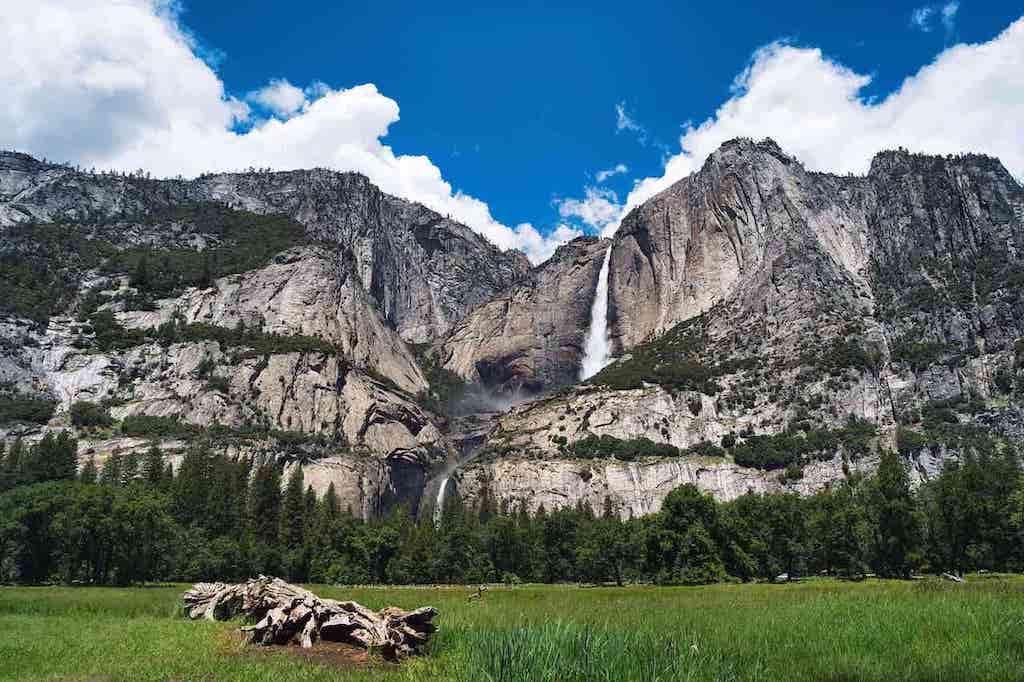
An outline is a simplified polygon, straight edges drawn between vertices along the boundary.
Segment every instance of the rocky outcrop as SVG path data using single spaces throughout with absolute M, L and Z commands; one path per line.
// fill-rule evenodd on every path
M 620 462 L 612 460 L 537 460 L 512 457 L 496 461 L 474 463 L 463 471 L 456 484 L 459 495 L 474 504 L 485 487 L 495 500 L 511 509 L 525 508 L 533 514 L 542 506 L 547 510 L 585 505 L 598 512 L 608 506 L 624 519 L 658 512 L 669 492 L 683 484 L 691 484 L 723 501 L 731 500 L 745 493 L 790 492 L 809 495 L 844 477 L 844 464 L 841 458 L 808 466 L 800 480 L 789 482 L 778 473 L 740 467 L 731 462 L 694 457 Z M 847 470 L 870 471 L 877 465 L 877 458 L 867 458 L 847 466 Z
M 4 152 L 0 154 L 0 228 L 24 222 L 46 222 L 59 219 L 73 223 L 96 224 L 133 216 L 144 216 L 159 210 L 190 203 L 211 201 L 256 213 L 279 213 L 293 217 L 306 227 L 309 239 L 335 247 L 353 260 L 356 274 L 386 320 L 395 327 L 406 342 L 421 343 L 437 339 L 479 304 L 520 277 L 530 266 L 520 252 L 503 252 L 467 227 L 416 204 L 383 193 L 360 174 L 322 170 L 238 173 L 203 176 L 194 180 L 153 180 L 143 176 L 99 175 L 41 162 L 22 154 Z
M 770 140 L 758 143 L 743 139 L 727 142 L 707 160 L 702 169 L 636 208 L 624 221 L 614 241 L 610 279 L 613 336 L 619 349 L 627 349 L 719 305 L 733 308 L 729 323 L 753 316 L 775 337 L 822 324 L 822 316 L 863 320 L 866 325 L 885 324 L 902 293 L 930 287 L 942 303 L 967 303 L 976 312 L 964 314 L 959 326 L 971 326 L 971 316 L 996 314 L 1003 341 L 1021 335 L 1021 315 L 1004 310 L 983 311 L 988 302 L 960 286 L 994 265 L 1004 276 L 1019 272 L 1024 192 L 998 160 L 980 156 L 930 157 L 890 151 L 877 156 L 867 177 L 841 177 L 807 171 Z M 989 282 L 989 286 L 1005 292 L 1005 283 Z M 739 329 L 757 329 L 748 323 Z
M 611 243 L 609 323 L 616 361 L 584 385 L 575 387 L 598 274 L 608 241 L 578 238 L 529 273 L 520 255 L 502 254 L 468 229 L 422 207 L 382 194 L 360 175 L 321 171 L 226 174 L 179 182 L 86 173 L 0 153 L 0 252 L 23 257 L 44 247 L 14 236 L 14 225 L 61 217 L 60 237 L 133 247 L 189 249 L 224 247 L 223 236 L 158 216 L 166 209 L 209 200 L 257 214 L 286 214 L 301 223 L 301 239 L 266 261 L 199 287 L 175 287 L 173 297 L 140 303 L 126 273 L 105 271 L 90 252 L 56 257 L 63 285 L 85 283 L 49 321 L 0 320 L 0 382 L 5 390 L 55 397 L 61 404 L 52 426 L 65 425 L 72 400 L 110 401 L 114 418 L 149 415 L 267 435 L 238 448 L 239 454 L 300 466 L 317 492 L 333 484 L 344 504 L 366 517 L 400 503 L 428 508 L 450 488 L 472 503 L 487 489 L 503 502 L 532 508 L 610 502 L 622 515 L 652 513 L 672 488 L 689 481 L 725 500 L 750 490 L 812 492 L 849 473 L 873 468 L 878 447 L 894 447 L 899 428 L 916 431 L 926 444 L 904 449 L 919 481 L 990 436 L 996 449 L 1021 438 L 1024 378 L 1024 192 L 997 160 L 981 156 L 927 157 L 899 151 L 880 154 L 864 178 L 811 173 L 770 141 L 733 140 L 711 155 L 703 168 L 632 211 Z M 469 382 L 483 384 L 480 403 L 494 408 L 493 393 L 540 394 L 506 412 L 470 425 L 440 417 L 421 407 L 429 385 L 408 344 L 429 343 L 428 359 Z M 793 461 L 760 463 L 735 451 L 762 438 L 832 433 L 867 422 L 871 442 L 855 452 L 842 444 Z M 155 329 L 169 322 L 314 338 L 314 348 L 255 349 L 209 337 L 159 339 Z M 111 295 L 101 309 L 144 336 L 104 351 L 88 326 L 74 318 L 86 289 Z M 679 456 L 596 458 L 573 450 L 575 443 L 604 436 L 672 446 Z M 273 442 L 273 431 L 290 431 L 322 442 L 300 456 Z M 112 438 L 86 446 L 96 454 L 140 445 Z
M 931 433 L 932 444 L 912 454 L 917 479 L 935 474 L 945 459 L 962 455 L 971 438 L 942 432 L 933 412 L 958 406 L 950 431 L 1010 434 L 1024 394 L 1024 250 L 1024 192 L 997 160 L 981 156 L 927 157 L 899 151 L 879 154 L 866 177 L 841 177 L 809 172 L 770 141 L 733 140 L 714 153 L 701 169 L 630 213 L 614 240 L 610 270 L 611 332 L 619 360 L 581 389 L 511 410 L 485 447 L 491 451 L 467 468 L 459 489 L 471 498 L 485 481 L 505 502 L 557 506 L 585 501 L 599 508 L 607 494 L 624 513 L 653 511 L 670 488 L 689 481 L 726 499 L 750 490 L 792 489 L 807 493 L 874 461 L 869 457 L 815 457 L 787 480 L 780 471 L 739 468 L 729 456 L 707 460 L 690 457 L 625 462 L 598 460 L 582 463 L 566 458 L 565 447 L 586 437 L 643 438 L 685 449 L 704 440 L 716 445 L 723 439 L 840 428 L 851 416 L 877 426 L 877 445 L 892 448 L 897 427 Z
M 494 296 L 459 323 L 441 345 L 438 354 L 443 367 L 470 382 L 477 382 L 509 393 L 522 388 L 535 393 L 545 389 L 573 383 L 577 379 L 595 286 L 607 242 L 593 238 L 578 238 L 558 249 L 551 259 L 529 272 L 525 278 Z
M 201 323 L 233 328 L 240 324 L 274 334 L 313 336 L 332 343 L 349 362 L 390 380 L 401 389 L 414 394 L 427 390 L 426 380 L 404 342 L 382 318 L 345 259 L 321 246 L 294 249 L 278 255 L 271 264 L 259 270 L 223 278 L 207 289 L 191 289 L 178 298 L 162 300 L 155 311 L 128 311 L 123 314 L 125 325 L 131 328 L 151 329 L 176 318 L 186 323 Z
M 258 213 L 275 212 L 290 215 L 306 226 L 312 238 L 337 245 L 352 254 L 358 276 L 388 322 L 394 325 L 406 342 L 423 343 L 439 338 L 480 303 L 518 278 L 530 267 L 521 252 L 503 252 L 472 230 L 417 204 L 384 194 L 360 174 L 317 170 L 280 173 L 232 174 L 212 176 L 198 181 L 197 192 L 204 197 Z

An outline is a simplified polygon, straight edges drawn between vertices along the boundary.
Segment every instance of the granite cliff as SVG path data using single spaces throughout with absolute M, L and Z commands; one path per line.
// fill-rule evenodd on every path
M 688 481 L 727 499 L 751 489 L 814 490 L 871 463 L 879 447 L 898 447 L 913 464 L 918 479 L 933 475 L 944 460 L 996 440 L 995 448 L 1019 439 L 1024 357 L 1024 260 L 1024 191 L 996 159 L 972 155 L 942 158 L 893 151 L 877 155 L 866 178 L 810 173 L 771 141 L 733 140 L 714 153 L 700 169 L 628 214 L 612 243 L 609 326 L 617 361 L 586 384 L 513 410 L 501 419 L 480 457 L 459 482 L 464 495 L 478 495 L 482 480 L 502 499 L 526 501 L 532 507 L 588 502 L 597 510 L 608 497 L 623 514 L 655 510 L 667 491 Z M 601 437 L 626 444 L 624 452 L 599 443 Z
M 519 254 L 501 252 L 469 229 L 418 205 L 383 194 L 361 175 L 321 170 L 210 175 L 187 181 L 86 173 L 11 153 L 0 154 L 0 274 L 8 293 L 0 304 L 0 395 L 10 404 L 25 400 L 53 406 L 46 419 L 7 418 L 0 433 L 36 438 L 43 428 L 69 428 L 71 405 L 88 400 L 110 413 L 112 427 L 79 430 L 82 457 L 139 449 L 155 438 L 173 458 L 199 438 L 238 454 L 302 466 L 315 490 L 333 483 L 347 504 L 367 516 L 404 502 L 417 510 L 454 491 L 471 503 L 487 492 L 502 502 L 536 508 L 610 501 L 621 515 L 655 512 L 670 489 L 690 481 L 726 500 L 748 491 L 787 489 L 807 493 L 875 464 L 879 448 L 897 448 L 912 464 L 916 481 L 929 477 L 950 457 L 1020 441 L 1024 427 L 1024 191 L 996 159 L 981 156 L 931 157 L 896 151 L 879 153 L 865 177 L 810 173 L 772 141 L 727 142 L 698 170 L 628 214 L 613 241 L 578 238 L 532 269 Z M 608 328 L 615 362 L 583 384 L 578 378 L 601 263 L 610 245 Z

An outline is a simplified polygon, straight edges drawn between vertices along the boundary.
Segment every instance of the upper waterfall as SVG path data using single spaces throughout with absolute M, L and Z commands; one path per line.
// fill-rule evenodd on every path
M 594 300 L 592 305 L 590 325 L 585 347 L 585 352 L 580 370 L 580 380 L 586 380 L 595 375 L 610 362 L 611 343 L 608 334 L 607 322 L 608 302 L 608 283 L 611 251 L 613 247 L 609 246 L 605 254 L 597 282 Z

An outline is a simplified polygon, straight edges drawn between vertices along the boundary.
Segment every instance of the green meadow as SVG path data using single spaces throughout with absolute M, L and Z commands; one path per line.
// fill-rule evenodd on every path
M 358 661 L 301 656 L 295 649 L 256 650 L 238 643 L 235 623 L 190 622 L 180 616 L 179 599 L 185 585 L 132 588 L 0 587 L 0 680 L 489 680 L 513 682 L 607 680 L 1024 680 L 1024 578 L 977 576 L 960 585 L 935 580 L 842 582 L 822 579 L 784 585 L 716 585 L 701 587 L 626 587 L 524 586 L 490 589 L 480 601 L 467 601 L 470 588 L 354 588 L 311 586 L 322 596 L 355 599 L 371 607 L 435 605 L 441 627 L 424 655 L 397 665 L 374 659 Z

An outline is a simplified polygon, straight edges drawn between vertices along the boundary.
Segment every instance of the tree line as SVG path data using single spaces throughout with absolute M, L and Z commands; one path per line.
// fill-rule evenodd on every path
M 404 507 L 365 521 L 331 487 L 320 497 L 305 483 L 298 465 L 285 473 L 280 464 L 232 458 L 199 444 L 188 449 L 176 471 L 156 446 L 141 454 L 111 455 L 100 468 L 91 460 L 77 471 L 75 438 L 66 433 L 48 435 L 31 447 L 17 441 L 0 452 L 0 581 L 123 584 L 145 581 L 240 580 L 259 573 L 279 575 L 293 581 L 337 583 L 630 582 L 697 584 L 731 580 L 764 580 L 825 574 L 854 579 L 869 574 L 903 579 L 917 572 L 1020 571 L 1024 566 L 1024 486 L 1019 459 L 1013 451 L 979 451 L 947 463 L 939 475 L 913 490 L 905 457 L 884 452 L 877 470 L 872 476 L 852 475 L 809 497 L 789 493 L 747 494 L 724 504 L 688 484 L 671 491 L 658 514 L 622 519 L 609 499 L 597 511 L 586 506 L 533 511 L 496 502 L 486 481 L 473 506 L 450 494 L 436 524 L 426 513 L 418 520 Z

